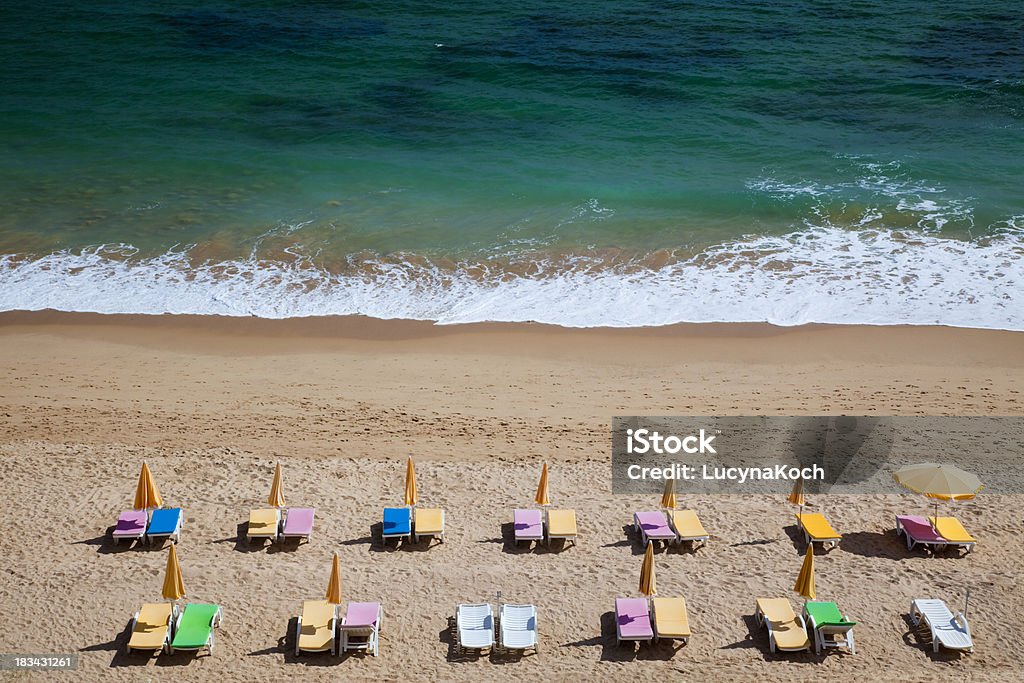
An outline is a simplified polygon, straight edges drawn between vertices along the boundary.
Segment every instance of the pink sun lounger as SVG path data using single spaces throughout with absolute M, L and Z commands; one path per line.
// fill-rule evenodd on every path
M 280 538 L 305 538 L 308 542 L 312 533 L 315 513 L 315 509 L 311 508 L 288 508 L 286 518 L 280 534 Z
M 382 619 L 382 609 L 379 602 L 350 602 L 348 606 L 340 628 L 341 648 L 342 653 L 349 650 L 362 650 L 377 657 L 379 649 L 379 636 Z
M 146 510 L 129 510 L 120 514 L 112 534 L 115 543 L 123 539 L 142 539 L 145 533 L 148 523 L 148 518 Z
M 542 514 L 541 510 L 533 509 L 515 509 L 513 515 L 514 537 L 517 543 L 522 540 L 529 541 L 542 541 L 544 533 Z
M 616 598 L 615 603 L 615 614 L 617 634 L 617 645 L 623 641 L 653 641 L 654 634 L 647 600 L 642 598 Z
M 948 541 L 940 535 L 926 518 L 913 515 L 896 515 L 896 526 L 897 534 L 905 535 L 908 550 L 912 550 L 916 545 L 920 544 L 935 550 L 937 546 L 949 545 Z
M 634 512 L 634 527 L 641 535 L 643 546 L 647 544 L 648 540 L 675 542 L 678 537 L 669 524 L 666 514 L 662 511 Z

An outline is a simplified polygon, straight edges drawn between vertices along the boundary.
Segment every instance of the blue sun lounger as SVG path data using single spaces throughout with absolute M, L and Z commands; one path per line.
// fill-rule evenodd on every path
M 383 512 L 383 517 L 382 536 L 385 541 L 390 538 L 404 538 L 408 539 L 412 532 L 412 512 L 410 508 L 406 507 L 400 508 L 385 508 Z
M 153 511 L 146 533 L 147 540 L 169 538 L 173 538 L 176 543 L 180 540 L 180 534 L 182 523 L 182 512 L 181 508 L 160 508 Z

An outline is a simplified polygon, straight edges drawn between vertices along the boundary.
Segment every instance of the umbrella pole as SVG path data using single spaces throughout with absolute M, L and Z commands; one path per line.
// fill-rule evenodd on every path
M 970 593 L 970 588 L 968 587 L 965 594 L 965 601 L 963 613 L 965 620 L 966 620 L 968 612 L 969 601 Z

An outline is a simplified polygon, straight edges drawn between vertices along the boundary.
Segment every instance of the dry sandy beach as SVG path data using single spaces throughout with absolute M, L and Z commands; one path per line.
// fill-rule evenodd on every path
M 856 622 L 857 655 L 768 654 L 767 637 L 753 623 L 754 598 L 785 596 L 800 604 L 791 589 L 802 560 L 790 506 L 778 496 L 688 496 L 713 537 L 696 554 L 673 549 L 656 554 L 659 595 L 686 597 L 694 635 L 688 647 L 614 645 L 613 599 L 635 595 L 643 548 L 627 530 L 633 510 L 653 508 L 657 498 L 611 495 L 608 428 L 613 414 L 719 414 L 1023 415 L 1024 333 L 944 328 L 716 325 L 624 330 L 569 330 L 528 325 L 439 326 L 360 319 L 287 320 L 104 316 L 48 313 L 0 313 L 0 451 L 5 465 L 0 490 L 6 508 L 0 527 L 0 652 L 80 652 L 79 672 L 36 674 L 25 678 L 273 681 L 296 675 L 312 680 L 661 679 L 674 672 L 710 680 L 872 680 L 1022 680 L 1024 652 L 1018 643 L 1024 598 L 1020 590 L 1021 498 L 987 495 L 961 507 L 964 524 L 981 542 L 966 558 L 908 553 L 891 528 L 894 512 L 920 513 L 928 505 L 916 495 L 817 497 L 813 502 L 846 537 L 839 549 L 817 558 L 818 598 L 834 599 Z M 166 503 L 184 507 L 185 523 L 179 553 L 189 599 L 223 605 L 225 618 L 213 657 L 124 655 L 129 617 L 143 602 L 158 601 L 166 551 L 113 547 L 105 533 L 130 501 L 143 459 L 152 467 Z M 333 551 L 340 554 L 345 599 L 382 601 L 385 614 L 380 657 L 292 656 L 292 629 L 302 600 L 322 597 Z M 459 601 L 491 601 L 499 589 L 506 601 L 532 602 L 539 608 L 540 655 L 464 657 L 454 654 L 449 622 Z M 385 549 L 372 534 L 384 506 L 401 503 L 404 459 L 415 455 L 421 501 L 447 509 L 448 542 L 427 549 Z M 578 511 L 580 542 L 560 552 L 518 549 L 509 541 L 511 508 L 531 505 L 541 462 L 550 462 L 552 502 Z M 277 461 L 283 464 L 286 501 L 318 508 L 314 537 L 300 547 L 264 548 L 240 542 L 249 509 L 263 503 Z M 911 597 L 939 597 L 959 609 L 965 585 L 972 589 L 969 615 L 977 650 L 970 656 L 933 655 L 905 619 Z

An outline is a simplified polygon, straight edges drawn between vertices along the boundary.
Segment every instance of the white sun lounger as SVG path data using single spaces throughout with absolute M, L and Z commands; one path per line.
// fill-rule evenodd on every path
M 532 605 L 520 605 L 502 604 L 499 609 L 500 623 L 501 647 L 505 649 L 525 650 L 531 648 L 538 652 L 537 623 L 536 607 Z
M 493 648 L 495 641 L 495 634 L 492 608 L 490 604 L 458 604 L 457 609 L 456 623 L 458 634 L 458 641 L 461 648 L 482 650 Z
M 945 602 L 939 599 L 916 599 L 911 602 L 910 617 L 915 626 L 919 626 L 923 624 L 929 629 L 933 645 L 934 652 L 938 653 L 940 645 L 952 650 L 973 651 L 973 643 L 967 618 L 962 613 L 952 614 Z

